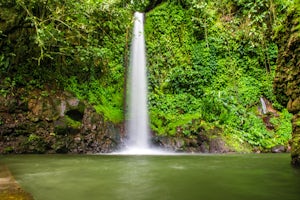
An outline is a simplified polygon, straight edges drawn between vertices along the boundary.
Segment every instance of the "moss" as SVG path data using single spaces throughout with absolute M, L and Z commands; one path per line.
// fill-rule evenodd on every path
M 298 156 L 296 155 L 300 156 L 300 134 L 296 135 L 297 134 L 293 134 L 292 145 L 292 156 Z
M 232 136 L 228 136 L 222 136 L 222 138 L 226 144 L 229 149 L 235 152 L 242 153 L 248 153 L 252 152 L 252 147 L 247 143 L 243 141 L 241 141 L 238 137 Z
M 293 122 L 293 124 L 300 127 L 300 118 L 299 118 Z
M 20 147 L 22 152 L 35 153 L 45 153 L 47 149 L 47 144 L 43 137 L 36 134 L 30 134 L 29 136 L 24 138 L 24 140 L 20 141 Z
M 4 153 L 9 154 L 7 153 L 12 153 L 14 150 L 14 148 L 10 146 L 4 148 Z
M 299 113 L 295 115 L 294 116 L 292 121 L 293 125 L 292 141 L 291 146 L 291 152 L 292 162 L 293 166 L 300 167 L 300 113 Z
M 80 121 L 74 120 L 70 117 L 69 116 L 65 116 L 67 126 L 72 128 L 77 129 L 81 128 L 82 124 Z

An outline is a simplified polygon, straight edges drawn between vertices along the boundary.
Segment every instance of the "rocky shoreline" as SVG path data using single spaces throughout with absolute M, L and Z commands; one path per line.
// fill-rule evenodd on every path
M 15 200 L 33 200 L 33 197 L 28 192 L 24 191 L 18 183 L 14 178 L 8 168 L 4 165 L 0 163 L 0 199 L 6 200 L 4 199 Z

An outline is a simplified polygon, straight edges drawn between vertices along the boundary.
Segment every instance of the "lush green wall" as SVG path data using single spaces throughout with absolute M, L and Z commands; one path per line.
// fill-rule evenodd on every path
M 109 121 L 118 122 L 123 121 L 123 91 L 125 67 L 128 63 L 127 58 L 132 19 L 132 6 L 124 1 L 79 0 L 37 0 L 33 1 L 25 0 L 1 0 L 1 27 L 0 31 L 1 41 L 0 46 L 1 94 L 6 95 L 15 87 L 37 88 L 44 89 L 66 89 L 75 93 L 82 99 L 87 99 L 90 103 L 94 104 L 97 111 L 104 114 Z
M 164 3 L 147 13 L 146 18 L 146 36 L 149 70 L 149 77 L 151 128 L 159 134 L 184 135 L 191 137 L 198 134 L 199 130 L 206 129 L 220 128 L 224 137 L 230 140 L 234 138 L 233 145 L 239 146 L 239 143 L 250 143 L 253 147 L 264 148 L 269 148 L 277 144 L 287 144 L 291 134 L 290 114 L 277 102 L 273 92 L 272 83 L 276 66 L 277 51 L 278 47 L 273 37 L 284 16 L 285 10 L 288 6 L 288 1 L 240 1 L 234 0 L 216 1 L 170 1 Z M 274 103 L 275 108 L 281 111 L 280 117 L 272 117 L 271 122 L 274 126 L 273 130 L 268 130 L 262 119 L 265 116 L 259 116 L 260 97 L 265 97 Z
M 38 89 L 43 90 L 46 97 L 56 90 L 67 90 L 93 105 L 98 113 L 102 113 L 107 120 L 117 123 L 124 122 L 124 85 L 132 27 L 132 15 L 134 10 L 147 10 L 145 28 L 149 75 L 149 105 L 152 129 L 155 134 L 182 137 L 193 137 L 203 130 L 218 129 L 221 136 L 238 149 L 242 143 L 260 149 L 269 148 L 277 144 L 287 145 L 291 132 L 290 114 L 277 101 L 274 95 L 272 83 L 274 78 L 278 51 L 277 36 L 286 17 L 287 10 L 297 5 L 289 0 L 193 0 L 177 0 L 135 1 L 132 5 L 130 0 L 33 0 L 0 0 L 0 95 L 12 95 L 21 88 L 28 90 Z M 260 97 L 266 97 L 278 111 L 279 117 L 274 111 L 266 115 L 261 115 L 258 110 Z M 267 129 L 263 119 L 271 120 L 272 129 Z

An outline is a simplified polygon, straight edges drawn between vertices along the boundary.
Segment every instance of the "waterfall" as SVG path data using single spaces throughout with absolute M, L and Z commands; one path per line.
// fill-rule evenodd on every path
M 127 84 L 128 92 L 127 98 L 128 114 L 127 112 L 128 118 L 127 123 L 128 149 L 135 149 L 136 151 L 145 150 L 150 148 L 149 140 L 149 121 L 147 105 L 147 76 L 146 63 L 144 31 L 144 13 L 135 12 L 134 17 L 134 21 L 133 36 L 131 46 L 130 64 L 128 72 L 128 86 Z
M 260 100 L 262 108 L 262 112 L 263 114 L 267 114 L 267 110 L 266 103 L 263 97 L 260 97 Z

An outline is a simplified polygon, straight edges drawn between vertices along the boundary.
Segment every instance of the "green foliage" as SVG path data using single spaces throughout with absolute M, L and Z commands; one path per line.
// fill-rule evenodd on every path
M 0 88 L 0 95 L 5 97 L 9 94 L 12 93 L 13 95 L 13 90 L 15 89 L 16 85 L 16 84 L 15 80 L 13 80 L 9 77 L 7 77 L 3 79 L 1 83 L 0 81 L 1 90 Z
M 285 108 L 281 113 L 279 117 L 280 118 L 272 118 L 271 122 L 274 124 L 275 128 L 275 132 L 273 140 L 275 142 L 284 145 L 286 145 L 291 138 L 292 134 L 292 126 L 291 122 L 293 114 L 289 113 Z
M 171 92 L 174 88 L 169 86 L 170 78 L 168 75 L 169 70 L 173 70 L 176 72 L 176 67 L 185 68 L 190 63 L 191 57 L 190 45 L 192 41 L 190 35 L 189 28 L 190 24 L 185 12 L 179 6 L 164 4 L 156 9 L 158 11 L 147 13 L 146 19 L 145 32 L 148 32 L 152 34 L 146 34 L 147 46 L 147 53 L 149 58 L 152 58 L 148 60 L 149 68 L 149 85 L 152 91 L 158 88 L 164 89 Z M 182 72 L 178 71 L 178 75 Z M 159 41 L 156 39 L 159 38 Z
M 95 107 L 98 112 L 103 113 L 107 120 L 122 121 L 124 73 L 127 59 L 132 20 L 132 8 L 128 1 L 94 0 L 90 1 L 80 0 L 68 0 L 64 1 L 54 0 L 50 1 L 40 0 L 9 0 L 1 7 L 7 14 L 4 21 L 11 25 L 14 32 L 10 32 L 9 27 L 1 26 L 1 30 L 0 57 L 0 79 L 5 87 L 1 87 L 1 94 L 6 95 L 11 92 L 12 87 L 26 87 L 30 89 L 49 87 L 69 90 L 83 99 L 90 101 Z M 9 80 L 10 86 L 6 84 L 5 80 Z M 13 41 L 17 38 L 17 43 Z
M 21 144 L 26 148 L 28 148 L 28 150 L 33 152 L 34 153 L 44 153 L 46 150 L 46 143 L 43 139 L 43 138 L 35 134 L 30 134 L 27 139 L 28 140 L 23 143 L 25 144 Z
M 193 96 L 184 94 L 176 95 L 177 96 L 169 95 L 164 95 L 160 96 L 152 93 L 150 97 L 151 107 L 150 112 L 151 126 L 152 130 L 153 130 L 159 134 L 165 135 L 166 134 L 174 135 L 176 132 L 176 128 L 190 122 L 194 119 L 200 118 L 200 115 L 195 111 L 199 108 L 198 106 L 200 103 Z M 191 106 L 187 106 L 188 103 Z
M 273 132 L 269 132 L 264 125 L 262 120 L 257 117 L 256 115 L 252 114 L 251 113 L 248 117 L 249 120 L 245 121 L 245 122 L 243 125 L 243 133 L 242 138 L 250 144 L 254 146 L 260 146 L 265 148 L 269 148 L 273 145 L 272 144 L 269 139 L 273 137 Z
M 173 135 L 177 134 L 190 135 L 197 134 L 198 129 L 202 127 L 209 129 L 217 126 L 222 129 L 226 138 L 237 148 L 237 143 L 246 144 L 264 149 L 280 143 L 286 144 L 288 140 L 290 121 L 286 118 L 279 120 L 274 131 L 267 130 L 263 120 L 258 116 L 257 109 L 260 97 L 264 96 L 278 105 L 274 96 L 272 82 L 275 70 L 278 49 L 275 42 L 271 38 L 272 31 L 279 19 L 276 15 L 278 2 L 237 0 L 216 1 L 170 1 L 162 4 L 147 14 L 146 29 L 146 35 L 149 69 L 149 84 L 150 92 L 149 97 L 150 107 L 151 127 L 156 133 Z M 280 131 L 288 133 L 281 137 Z M 284 110 L 282 115 L 287 116 Z
M 139 1 L 123 0 L 67 0 L 63 1 L 57 0 L 10 0 L 0 2 L 1 10 L 1 19 L 7 26 L 0 25 L 0 95 L 5 96 L 12 93 L 16 87 L 25 87 L 29 89 L 42 88 L 49 85 L 71 91 L 81 99 L 89 101 L 98 113 L 102 113 L 106 119 L 116 123 L 123 122 L 124 80 L 125 69 L 128 64 L 128 50 L 132 27 L 132 10 L 142 11 L 160 3 L 157 7 L 147 13 L 145 26 L 149 81 L 149 105 L 152 131 L 162 135 L 181 135 L 189 137 L 198 134 L 200 130 L 218 128 L 223 130 L 223 135 L 238 149 L 238 143 L 251 145 L 253 147 L 268 148 L 276 144 L 286 144 L 291 135 L 290 116 L 284 109 L 279 118 L 272 119 L 275 130 L 267 130 L 257 111 L 260 96 L 266 97 L 281 109 L 273 93 L 272 81 L 274 77 L 278 50 L 276 39 L 279 32 L 284 32 L 286 27 L 283 23 L 288 13 L 296 9 L 298 1 L 284 0 L 223 0 L 202 1 L 192 0 Z M 35 141 L 34 135 L 30 140 Z M 47 92 L 42 96 L 49 96 Z
M 193 65 L 191 66 L 178 66 L 174 67 L 168 75 L 167 79 L 169 83 L 168 84 L 169 91 L 176 94 L 185 93 L 189 93 L 196 97 L 200 97 L 204 94 L 204 89 L 212 83 L 212 79 L 213 75 L 217 73 L 217 65 L 215 57 L 214 50 L 206 47 L 206 43 L 203 43 L 194 45 L 194 49 L 192 51 L 193 55 L 192 59 Z
M 242 143 L 246 142 L 253 146 L 261 147 L 259 148 L 264 149 L 269 149 L 274 146 L 279 144 L 283 145 L 287 145 L 289 140 L 291 139 L 292 128 L 291 121 L 292 115 L 285 109 L 281 114 L 280 112 L 280 117 L 276 118 L 277 117 L 271 118 L 271 123 L 273 123 L 275 127 L 275 130 L 267 130 L 262 121 L 262 120 L 255 115 L 251 114 L 247 117 L 247 121 L 244 122 L 240 131 L 234 131 L 235 137 L 239 138 Z M 232 127 L 227 127 L 226 135 L 232 135 Z
M 28 138 L 28 142 L 32 142 L 39 141 L 41 138 L 35 134 L 30 134 Z
M 134 10 L 136 11 L 140 11 L 143 12 L 149 4 L 150 2 L 150 0 L 132 0 L 131 2 Z
M 94 80 L 81 84 L 79 82 L 76 77 L 70 77 L 68 85 L 68 90 L 72 91 L 81 99 L 86 99 L 93 105 L 97 112 L 103 114 L 106 119 L 115 123 L 120 123 L 123 119 L 123 90 L 122 83 L 124 82 L 119 82 L 119 88 L 115 85 L 107 85 L 99 80 Z M 122 73 L 117 73 L 120 75 Z

